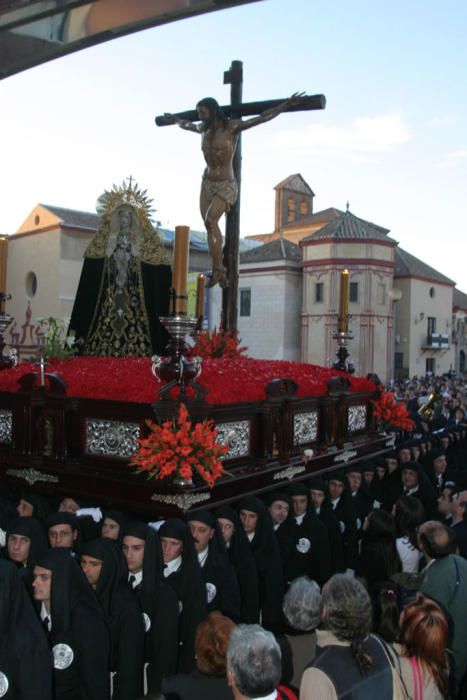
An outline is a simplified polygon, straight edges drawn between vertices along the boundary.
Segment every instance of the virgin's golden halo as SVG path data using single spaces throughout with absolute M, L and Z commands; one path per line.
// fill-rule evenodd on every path
M 141 190 L 131 176 L 127 180 L 123 180 L 121 185 L 113 185 L 111 190 L 105 190 L 103 194 L 97 199 L 96 210 L 99 215 L 104 218 L 110 217 L 113 211 L 119 207 L 125 205 L 129 206 L 135 209 L 139 215 L 150 220 L 156 210 L 153 204 L 154 200 L 148 197 L 147 190 Z

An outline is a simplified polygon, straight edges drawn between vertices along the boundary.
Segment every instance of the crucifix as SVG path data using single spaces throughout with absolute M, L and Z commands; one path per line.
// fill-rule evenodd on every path
M 200 199 L 201 214 L 207 230 L 208 244 L 212 260 L 212 271 L 207 286 L 218 284 L 222 289 L 222 318 L 224 329 L 236 332 L 237 328 L 237 311 L 240 217 L 241 158 L 241 132 L 272 119 L 284 112 L 323 109 L 326 101 L 324 95 L 313 95 L 295 94 L 284 100 L 280 99 L 247 103 L 242 103 L 243 65 L 241 61 L 233 61 L 229 70 L 224 73 L 224 84 L 231 84 L 231 105 L 220 107 L 214 98 L 204 98 L 197 104 L 196 109 L 175 114 L 167 113 L 155 119 L 157 126 L 176 124 L 183 129 L 202 134 L 202 150 L 207 166 L 203 174 Z M 222 236 L 218 223 L 223 214 L 226 214 L 225 246 L 222 250 Z M 256 115 L 248 120 L 241 117 Z

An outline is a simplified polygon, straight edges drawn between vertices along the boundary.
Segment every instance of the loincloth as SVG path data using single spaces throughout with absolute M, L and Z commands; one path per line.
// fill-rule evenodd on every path
M 212 180 L 207 177 L 203 177 L 201 188 L 203 193 L 211 200 L 216 196 L 220 197 L 227 204 L 226 211 L 229 211 L 230 207 L 235 203 L 238 193 L 238 189 L 236 180 L 230 180 L 226 179 L 222 180 Z

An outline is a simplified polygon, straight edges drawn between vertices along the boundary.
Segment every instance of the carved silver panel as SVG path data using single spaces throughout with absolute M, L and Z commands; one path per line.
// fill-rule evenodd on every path
M 250 451 L 250 422 L 246 420 L 242 421 L 220 423 L 215 426 L 218 431 L 216 442 L 227 445 L 229 449 L 227 453 L 220 459 L 224 460 L 247 456 Z
M 12 418 L 13 416 L 12 411 L 4 410 L 0 410 L 0 443 L 5 444 L 11 444 L 12 440 Z
M 191 494 L 173 495 L 171 494 L 165 495 L 154 493 L 150 499 L 154 501 L 177 506 L 181 511 L 185 512 L 191 508 L 191 506 L 210 499 L 210 493 Z
M 348 416 L 348 432 L 354 432 L 365 429 L 366 425 L 367 411 L 367 407 L 365 403 L 361 405 L 353 406 L 349 407 Z
M 100 419 L 88 419 L 86 422 L 86 453 L 90 455 L 94 455 L 124 458 L 131 458 L 138 448 L 137 440 L 140 436 L 140 425 L 136 423 L 124 422 Z
M 318 410 L 314 410 L 309 412 L 297 413 L 294 416 L 294 438 L 293 445 L 301 445 L 306 443 L 315 441 L 317 439 L 318 431 Z
M 57 476 L 45 473 L 40 472 L 33 468 L 23 469 L 17 469 L 11 468 L 6 471 L 6 475 L 16 476 L 14 477 L 25 479 L 29 485 L 33 485 L 37 482 L 55 483 L 59 483 L 59 479 Z

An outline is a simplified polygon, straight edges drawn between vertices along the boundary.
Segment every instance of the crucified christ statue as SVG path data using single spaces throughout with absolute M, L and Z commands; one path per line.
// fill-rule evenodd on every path
M 222 236 L 219 226 L 219 221 L 223 214 L 228 212 L 237 199 L 238 189 L 232 164 L 240 132 L 244 131 L 262 123 L 269 121 L 290 108 L 308 101 L 309 97 L 301 93 L 295 93 L 290 98 L 252 118 L 245 120 L 228 118 L 215 99 L 210 97 L 200 100 L 196 106 L 200 122 L 196 123 L 169 113 L 163 114 L 167 123 L 174 123 L 183 129 L 201 134 L 202 138 L 201 145 L 206 164 L 206 168 L 203 174 L 200 196 L 200 210 L 207 232 L 209 250 L 212 258 L 212 270 L 207 286 L 211 287 L 218 284 L 223 288 L 228 287 L 228 281 L 222 258 Z

